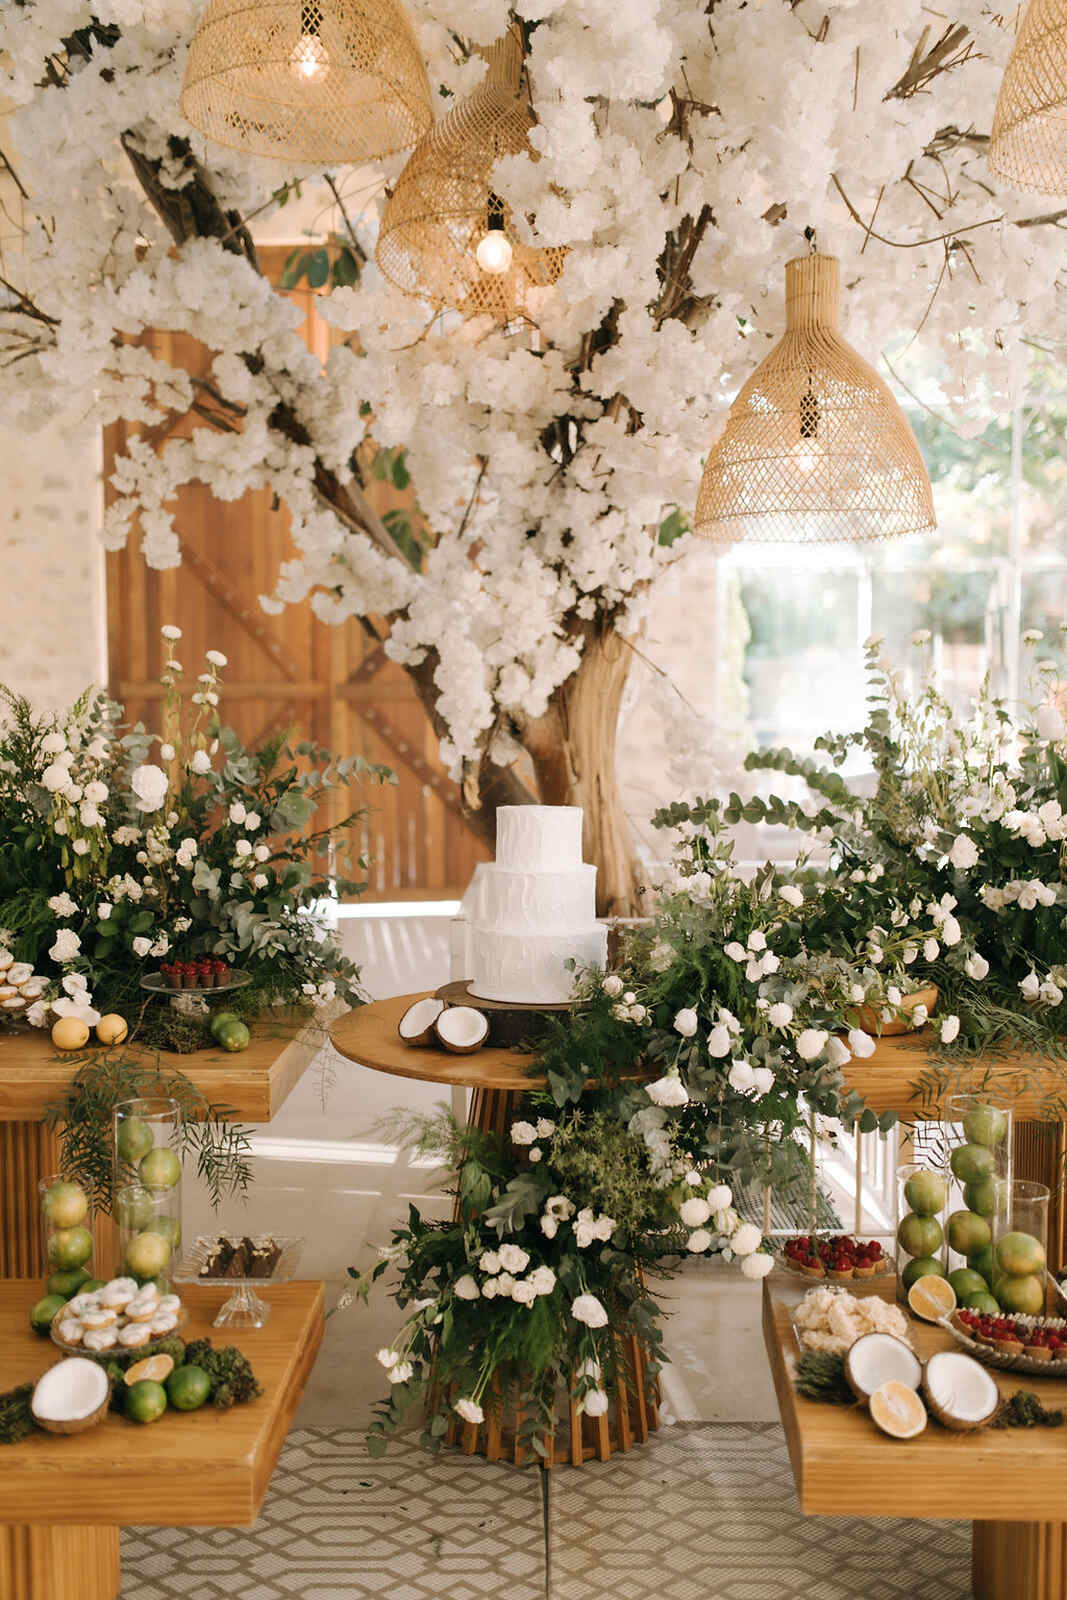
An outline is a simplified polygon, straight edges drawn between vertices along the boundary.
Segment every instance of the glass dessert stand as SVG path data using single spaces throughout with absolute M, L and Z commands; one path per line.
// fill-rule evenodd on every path
M 255 1239 L 244 1236 L 218 1234 L 211 1238 L 200 1237 L 186 1250 L 171 1277 L 175 1283 L 194 1283 L 204 1287 L 218 1286 L 232 1291 L 213 1320 L 213 1327 L 263 1328 L 271 1314 L 271 1305 L 260 1296 L 260 1290 L 291 1281 L 295 1275 L 305 1241 L 303 1237 L 271 1237 Z

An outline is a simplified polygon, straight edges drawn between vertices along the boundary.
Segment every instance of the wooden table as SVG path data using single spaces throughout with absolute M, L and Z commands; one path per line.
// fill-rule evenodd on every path
M 210 1326 L 227 1288 L 190 1289 L 185 1300 L 192 1313 L 181 1335 L 187 1340 L 209 1335 L 217 1345 L 237 1341 L 266 1391 L 259 1399 L 221 1412 L 210 1406 L 189 1415 L 168 1411 L 158 1423 L 139 1426 L 114 1413 L 86 1433 L 64 1437 L 39 1432 L 14 1446 L 0 1446 L 0 1595 L 5 1600 L 113 1600 L 119 1589 L 119 1525 L 250 1526 L 257 1516 L 322 1339 L 324 1322 L 323 1284 L 296 1282 L 271 1289 L 272 1317 L 263 1330 L 241 1329 L 231 1342 Z M 28 1331 L 27 1316 L 41 1289 L 37 1280 L 0 1281 L 0 1392 L 35 1378 L 62 1356 L 55 1346 Z
M 61 1098 L 86 1056 L 65 1057 L 56 1052 L 46 1031 L 0 1036 L 0 1278 L 43 1274 L 48 1270 L 43 1259 L 37 1183 L 58 1168 L 58 1140 L 40 1121 L 47 1106 Z M 234 1118 L 263 1123 L 271 1120 L 328 1037 L 321 1024 L 284 1014 L 254 1023 L 252 1041 L 246 1051 L 232 1054 L 217 1047 L 189 1054 L 144 1051 L 145 1065 L 159 1064 L 161 1072 L 181 1072 L 214 1103 L 224 1105 Z
M 801 1510 L 805 1514 L 972 1520 L 972 1581 L 975 1600 L 1063 1600 L 1067 1593 L 1067 1429 L 987 1429 L 970 1436 L 949 1432 L 932 1420 L 915 1440 L 893 1440 L 878 1431 L 864 1409 L 840 1407 L 809 1401 L 795 1392 L 793 1377 L 797 1348 L 791 1324 L 792 1308 L 808 1288 L 776 1274 L 765 1280 L 763 1306 L 764 1333 Z M 1020 1388 L 1034 1391 L 1046 1405 L 1067 1409 L 1067 1379 L 1042 1379 L 1024 1373 L 992 1372 L 1005 1397 Z M 913 1342 L 922 1359 L 955 1343 L 945 1330 L 912 1320 Z M 874 1291 L 892 1299 L 893 1287 L 880 1286 Z

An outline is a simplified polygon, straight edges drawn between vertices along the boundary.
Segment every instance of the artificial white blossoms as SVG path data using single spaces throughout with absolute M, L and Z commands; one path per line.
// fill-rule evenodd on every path
M 688 1090 L 676 1073 L 670 1073 L 660 1079 L 645 1085 L 645 1091 L 654 1105 L 665 1107 L 679 1107 L 687 1104 L 689 1100 Z
M 149 763 L 137 767 L 130 776 L 130 786 L 135 796 L 138 809 L 145 813 L 157 811 L 163 806 L 168 791 L 169 781 L 166 773 L 159 766 Z
M 601 1302 L 593 1294 L 585 1293 L 574 1298 L 571 1307 L 571 1316 L 577 1321 L 591 1328 L 599 1328 L 607 1326 L 609 1319 L 607 1311 Z

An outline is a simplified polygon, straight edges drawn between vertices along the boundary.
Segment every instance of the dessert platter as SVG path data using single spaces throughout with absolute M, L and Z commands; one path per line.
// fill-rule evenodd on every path
M 878 1240 L 862 1241 L 847 1235 L 828 1234 L 823 1236 L 799 1235 L 785 1241 L 778 1259 L 786 1269 L 816 1279 L 826 1279 L 833 1282 L 861 1281 L 893 1272 L 893 1263 Z
M 220 1234 L 212 1238 L 200 1235 L 183 1255 L 172 1275 L 178 1283 L 223 1284 L 233 1291 L 214 1319 L 213 1326 L 262 1327 L 270 1317 L 271 1307 L 257 1291 L 266 1285 L 286 1283 L 294 1277 L 305 1241 L 303 1237 L 260 1236 L 256 1237 Z
M 153 1282 L 140 1285 L 132 1276 L 113 1279 L 99 1289 L 74 1295 L 56 1314 L 51 1324 L 51 1341 L 68 1353 L 99 1355 L 113 1350 L 125 1354 L 135 1350 L 145 1353 L 156 1342 L 173 1336 L 185 1322 L 186 1316 L 179 1295 L 161 1293 Z
M 942 1322 L 960 1346 L 983 1364 L 1005 1370 L 1024 1372 L 1045 1377 L 1067 1377 L 1067 1323 L 1064 1319 L 1029 1315 L 997 1316 L 959 1307 Z
M 168 995 L 178 992 L 216 993 L 227 992 L 247 986 L 251 981 L 251 974 L 233 969 L 225 962 L 212 958 L 202 958 L 194 961 L 162 963 L 158 972 L 145 975 L 140 981 L 141 988 L 152 993 Z

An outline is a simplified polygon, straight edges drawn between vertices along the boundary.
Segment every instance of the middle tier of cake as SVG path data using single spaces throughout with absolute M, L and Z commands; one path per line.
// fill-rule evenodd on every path
M 478 873 L 470 916 L 472 926 L 503 930 L 562 931 L 573 928 L 588 929 L 595 919 L 596 867 L 582 864 L 559 871 L 533 871 L 512 869 L 495 864 L 485 864 Z

